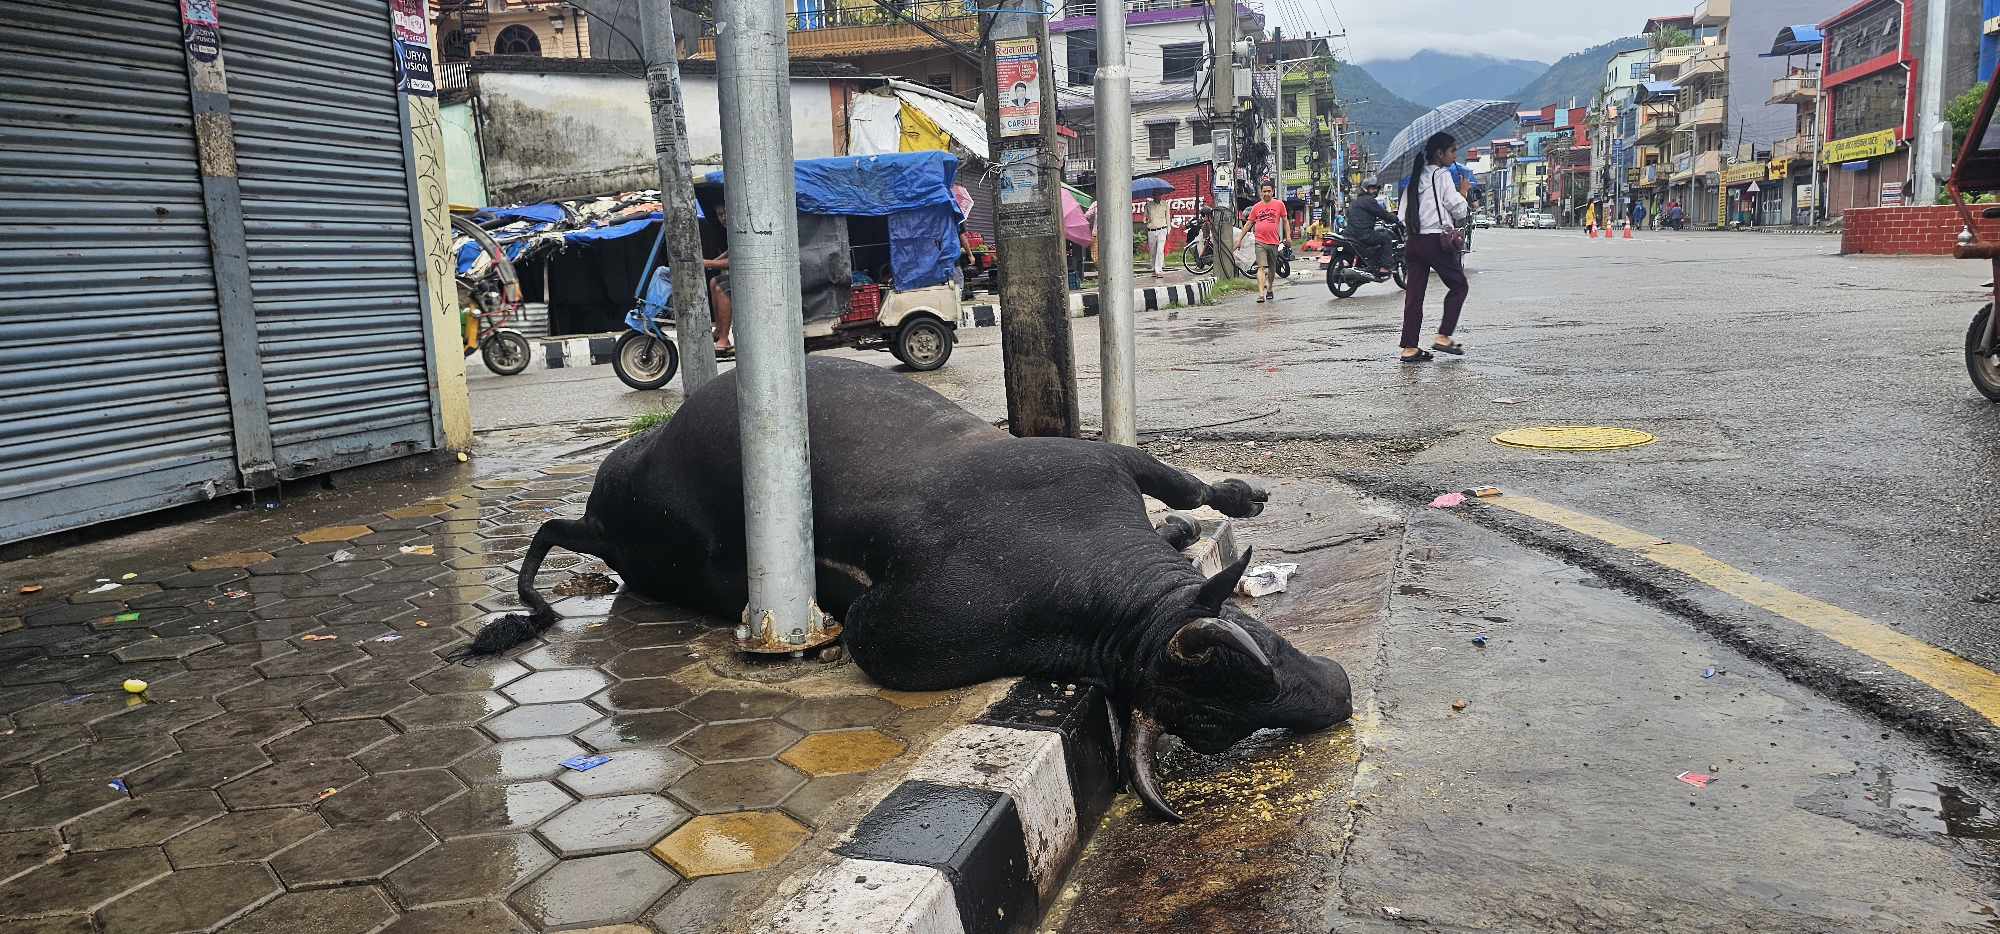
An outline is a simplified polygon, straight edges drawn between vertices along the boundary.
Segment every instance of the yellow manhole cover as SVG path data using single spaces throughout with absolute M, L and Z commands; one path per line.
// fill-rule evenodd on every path
M 1512 429 L 1493 436 L 1495 442 L 1506 446 L 1542 450 L 1585 451 L 1609 450 L 1636 447 L 1654 443 L 1655 435 L 1632 429 L 1598 426 L 1548 426 Z

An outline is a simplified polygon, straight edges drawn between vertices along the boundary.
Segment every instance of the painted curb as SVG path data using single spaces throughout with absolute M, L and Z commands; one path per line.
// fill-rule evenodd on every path
M 615 352 L 620 333 L 605 335 L 592 335 L 538 340 L 539 345 L 531 355 L 530 370 L 549 370 L 605 364 L 610 362 Z
M 836 860 L 810 875 L 751 928 L 776 934 L 1018 934 L 1033 931 L 1060 893 L 1062 881 L 1123 783 L 1114 715 L 1100 687 L 1022 679 L 976 720 L 934 740 L 905 777 L 834 850 Z M 1204 537 L 1185 552 L 1199 567 L 1229 563 L 1239 554 L 1230 522 L 1204 522 Z
M 1200 279 L 1192 282 L 1139 288 L 1134 291 L 1134 311 L 1150 311 L 1173 307 L 1206 304 L 1214 279 Z M 1000 317 L 1000 305 L 988 303 L 962 305 L 959 327 L 965 329 L 998 326 Z M 1069 295 L 1069 316 L 1073 318 L 1096 317 L 1099 313 L 1099 296 L 1094 292 L 1071 291 Z

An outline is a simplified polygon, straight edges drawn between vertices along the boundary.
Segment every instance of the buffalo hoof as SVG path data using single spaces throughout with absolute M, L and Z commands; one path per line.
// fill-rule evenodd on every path
M 1233 478 L 1214 485 L 1208 505 L 1227 516 L 1235 518 L 1250 518 L 1260 514 L 1269 498 L 1268 492 L 1242 480 Z

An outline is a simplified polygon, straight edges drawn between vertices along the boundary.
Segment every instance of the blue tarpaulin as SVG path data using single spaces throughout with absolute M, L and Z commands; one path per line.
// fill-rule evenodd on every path
M 956 157 L 941 150 L 905 153 L 801 160 L 794 163 L 798 213 L 811 215 L 889 217 L 891 263 L 899 291 L 934 286 L 948 281 L 961 252 L 956 227 L 959 214 L 951 189 L 959 163 Z M 705 176 L 709 184 L 721 184 L 724 174 L 718 171 Z
M 1769 52 L 1761 53 L 1759 57 L 1787 57 L 1795 55 L 1816 53 L 1822 50 L 1823 35 L 1817 25 L 1794 25 L 1780 30 Z
M 541 223 L 562 223 L 568 219 L 568 215 L 560 205 L 549 203 L 538 203 L 504 207 L 483 207 L 474 216 L 476 221 L 483 222 L 500 219 L 509 220 L 523 220 Z
M 613 225 L 566 232 L 562 235 L 566 244 L 573 244 L 594 241 L 619 239 L 643 233 L 655 224 L 661 223 L 664 215 L 660 212 L 655 212 L 647 216 L 626 221 Z

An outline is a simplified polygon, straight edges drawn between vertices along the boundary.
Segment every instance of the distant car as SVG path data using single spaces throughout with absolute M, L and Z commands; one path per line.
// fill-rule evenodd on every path
M 1484 212 L 1475 212 L 1471 218 L 1472 225 L 1476 228 L 1490 228 L 1494 226 L 1494 221 L 1491 215 Z
M 1551 213 L 1533 212 L 1523 215 L 1521 226 L 1525 228 L 1546 229 L 1553 229 L 1557 227 L 1556 219 Z

